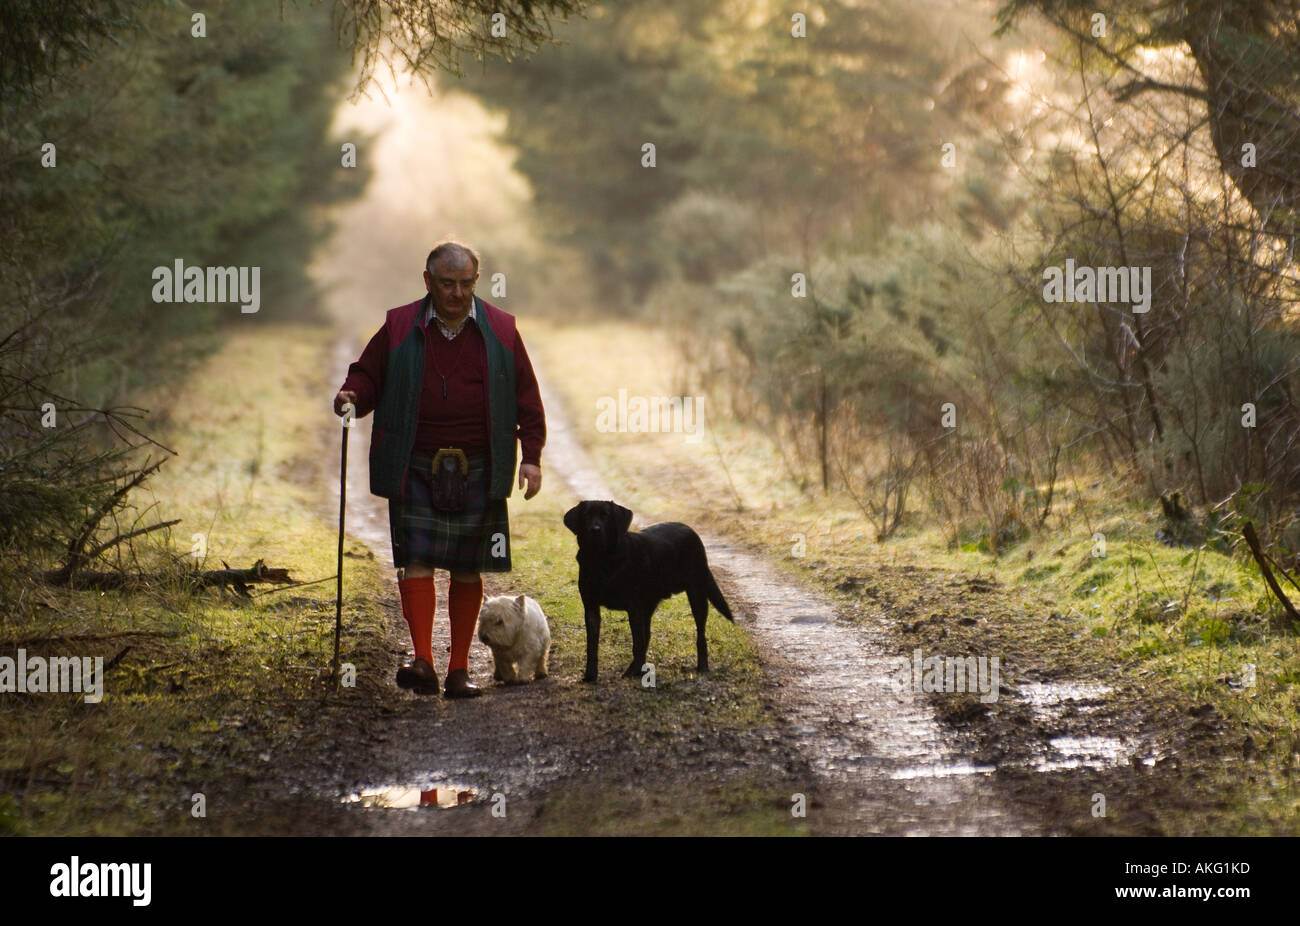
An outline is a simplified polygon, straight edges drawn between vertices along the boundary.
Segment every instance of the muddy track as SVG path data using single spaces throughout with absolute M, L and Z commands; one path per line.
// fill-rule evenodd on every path
M 1155 705 L 1139 693 L 1117 692 L 1101 678 L 1070 679 L 1054 668 L 1010 655 L 993 710 L 950 696 L 910 692 L 894 682 L 897 656 L 914 644 L 942 653 L 942 615 L 905 623 L 911 607 L 883 600 L 865 620 L 846 621 L 845 606 L 724 538 L 704 534 L 711 564 L 743 628 L 759 644 L 773 724 L 758 730 L 697 732 L 667 739 L 647 736 L 633 724 L 610 725 L 576 708 L 602 696 L 601 690 L 561 676 L 520 687 L 490 686 L 482 699 L 452 703 L 408 695 L 391 685 L 391 673 L 408 657 L 408 644 L 394 585 L 387 601 L 389 663 L 381 678 L 347 706 L 337 703 L 312 720 L 306 758 L 288 766 L 297 779 L 257 784 L 298 795 L 290 832 L 374 834 L 531 833 L 548 831 L 545 807 L 559 795 L 613 790 L 634 793 L 648 785 L 687 793 L 703 778 L 721 795 L 763 781 L 762 801 L 776 814 L 788 813 L 792 793 L 807 794 L 809 830 L 821 834 L 946 835 L 1020 835 L 1107 832 L 1089 816 L 1089 797 L 1098 790 L 1135 808 L 1122 832 L 1159 834 L 1162 812 L 1177 812 L 1197 801 L 1194 762 L 1179 768 L 1188 741 L 1218 738 L 1217 718 L 1185 714 L 1179 704 Z M 559 398 L 542 382 L 548 418 L 547 472 L 582 498 L 616 498 L 581 445 Z M 362 419 L 350 439 L 348 532 L 391 568 L 386 502 L 367 493 L 368 419 Z M 968 615 L 995 608 L 996 593 L 968 577 L 904 565 L 897 568 L 919 605 L 942 598 Z M 386 809 L 411 805 L 436 788 L 442 805 L 469 798 L 475 804 L 450 814 Z M 440 583 L 434 649 L 441 662 L 448 646 L 444 578 Z M 486 648 L 474 642 L 470 674 L 481 682 L 491 676 Z M 358 346 L 340 342 L 332 366 L 342 368 Z M 486 592 L 506 591 L 509 577 L 488 576 Z M 315 477 L 335 489 L 337 476 L 317 467 Z M 494 800 L 509 808 L 504 816 L 491 814 Z M 660 518 L 640 512 L 636 527 Z

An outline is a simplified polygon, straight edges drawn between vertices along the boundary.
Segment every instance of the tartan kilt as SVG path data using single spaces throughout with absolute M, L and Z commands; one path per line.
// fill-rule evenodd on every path
M 390 528 L 394 565 L 398 568 L 415 565 L 451 570 L 483 572 L 507 572 L 511 569 L 507 499 L 488 499 L 487 454 L 469 455 L 465 511 L 452 513 L 435 511 L 432 506 L 430 478 L 433 453 L 414 450 L 411 456 L 402 500 L 389 500 Z

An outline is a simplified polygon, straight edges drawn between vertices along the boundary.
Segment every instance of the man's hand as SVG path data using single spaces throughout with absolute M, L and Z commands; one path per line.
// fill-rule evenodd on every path
M 525 500 L 530 499 L 536 495 L 540 489 L 542 476 L 540 467 L 532 464 L 521 464 L 519 468 L 519 488 L 523 489 L 527 481 L 527 489 L 524 495 Z
M 334 408 L 335 414 L 341 417 L 344 416 L 344 406 L 350 402 L 355 408 L 357 397 L 356 392 L 341 390 L 336 396 L 334 400 Z

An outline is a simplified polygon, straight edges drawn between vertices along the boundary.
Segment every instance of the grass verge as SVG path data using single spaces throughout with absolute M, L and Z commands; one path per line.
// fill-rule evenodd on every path
M 86 703 L 76 694 L 11 694 L 0 697 L 0 790 L 6 797 L 0 828 L 9 833 L 49 835 L 179 834 L 215 831 L 194 814 L 216 782 L 238 775 L 253 775 L 292 742 L 299 712 L 325 697 L 333 643 L 333 581 L 242 600 L 217 590 L 195 596 L 165 582 L 130 593 L 99 593 L 52 588 L 9 574 L 4 597 L 13 604 L 0 623 L 0 652 L 13 653 L 20 644 L 31 654 L 101 656 L 109 663 L 102 703 Z M 248 566 L 257 559 L 286 568 L 300 581 L 334 575 L 336 530 L 301 473 L 318 465 L 315 435 L 331 424 L 318 362 L 327 347 L 328 332 L 315 326 L 263 326 L 230 335 L 223 347 L 184 380 L 141 400 L 141 406 L 166 409 L 153 420 L 152 434 L 180 452 L 136 497 L 158 519 L 182 518 L 167 541 L 173 550 L 192 550 L 200 534 L 207 553 L 203 567 Z M 344 648 L 364 681 L 382 673 L 364 671 L 372 661 L 385 660 L 381 574 L 371 559 L 357 558 L 347 569 Z M 159 561 L 159 550 L 136 544 L 144 568 Z
M 1169 831 L 1296 832 L 1300 799 L 1294 786 L 1300 753 L 1300 644 L 1252 564 L 1208 548 L 1170 547 L 1155 540 L 1160 518 L 1124 500 L 1133 493 L 1107 476 L 1086 485 L 1057 486 L 1053 513 L 1036 531 L 992 555 L 971 544 L 952 550 L 938 524 L 913 514 L 890 542 L 874 543 L 872 528 L 848 496 L 800 490 L 780 449 L 761 428 L 725 415 L 721 397 L 708 394 L 674 358 L 681 356 L 672 332 L 634 322 L 601 320 L 575 325 L 526 318 L 520 327 L 542 371 L 550 369 L 582 442 L 593 452 L 623 505 L 667 519 L 680 519 L 745 542 L 794 575 L 816 581 L 834 596 L 844 617 L 896 627 L 901 653 L 920 641 L 955 652 L 1002 653 L 1060 677 L 1107 674 L 1113 682 L 1157 701 L 1173 696 L 1183 711 L 1224 717 L 1229 746 L 1245 760 L 1245 766 L 1206 772 L 1220 798 L 1214 819 L 1190 818 Z M 702 394 L 707 411 L 700 434 L 638 433 L 598 426 L 600 404 L 618 400 L 621 389 L 627 397 Z M 1000 604 L 943 590 L 951 583 L 965 587 L 972 581 L 1001 589 Z

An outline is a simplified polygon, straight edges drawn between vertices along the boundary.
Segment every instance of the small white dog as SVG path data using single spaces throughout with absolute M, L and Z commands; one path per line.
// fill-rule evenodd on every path
M 479 622 L 479 639 L 491 649 L 494 663 L 494 679 L 510 684 L 523 683 L 530 674 L 536 681 L 547 677 L 551 636 L 546 616 L 537 601 L 521 595 L 516 597 L 496 596 L 487 599 L 482 605 Z

